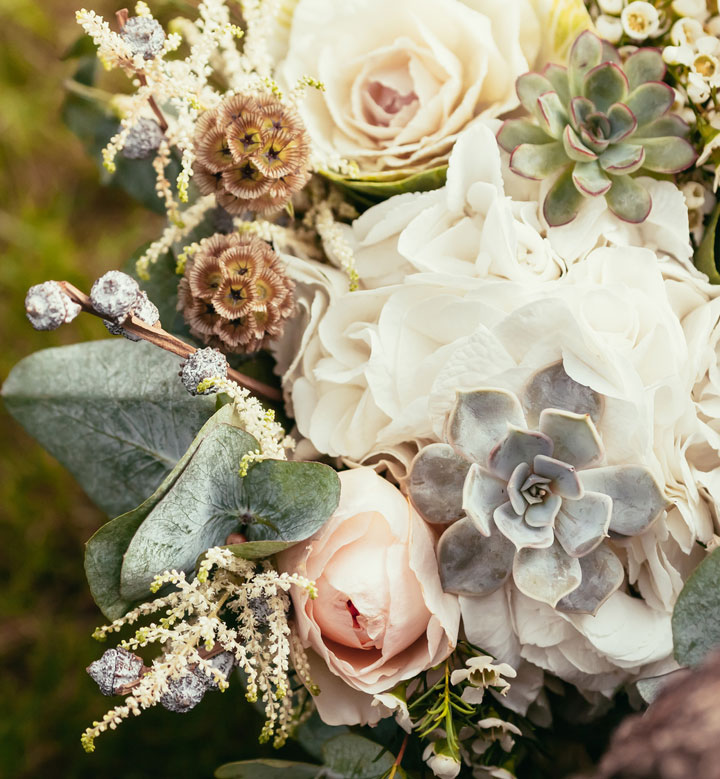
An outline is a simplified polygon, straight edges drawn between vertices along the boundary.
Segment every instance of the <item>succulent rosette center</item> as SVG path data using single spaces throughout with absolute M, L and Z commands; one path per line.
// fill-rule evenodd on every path
M 502 586 L 511 574 L 519 590 L 564 612 L 593 613 L 622 583 L 625 572 L 618 556 L 603 542 L 611 536 L 634 536 L 645 531 L 669 505 L 650 471 L 642 465 L 602 465 L 605 456 L 600 436 L 590 415 L 559 408 L 544 408 L 539 415 L 538 430 L 529 430 L 521 404 L 515 394 L 494 388 L 459 393 L 447 421 L 446 443 L 428 445 L 416 456 L 408 482 L 411 501 L 428 522 L 450 524 L 439 542 L 438 555 L 444 589 L 457 594 L 483 596 Z
M 573 43 L 567 68 L 552 63 L 541 73 L 526 73 L 518 79 L 516 89 L 522 104 L 533 119 L 512 119 L 504 123 L 497 135 L 499 145 L 511 154 L 510 167 L 518 175 L 538 180 L 551 176 L 556 177 L 543 203 L 543 215 L 550 226 L 564 225 L 576 217 L 584 198 L 604 196 L 610 211 L 625 221 L 639 223 L 646 219 L 652 207 L 650 194 L 633 175 L 641 172 L 675 174 L 695 164 L 698 155 L 688 140 L 689 126 L 678 116 L 669 112 L 675 100 L 674 90 L 663 81 L 666 71 L 662 56 L 657 49 L 639 49 L 623 60 L 615 48 L 586 30 Z

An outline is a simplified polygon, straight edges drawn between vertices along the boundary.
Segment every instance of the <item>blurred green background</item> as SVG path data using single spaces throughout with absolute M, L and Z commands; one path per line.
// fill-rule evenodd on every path
M 79 745 L 83 729 L 107 710 L 112 699 L 102 697 L 83 669 L 104 650 L 89 636 L 102 617 L 89 596 L 83 573 L 83 543 L 106 518 L 89 502 L 72 478 L 0 409 L 0 778 L 48 777 L 210 777 L 217 764 L 257 753 L 258 722 L 249 714 L 239 688 L 208 695 L 201 706 L 185 716 L 154 709 L 99 738 L 95 753 L 86 756 Z M 163 220 L 139 207 L 120 191 L 102 187 L 98 169 L 60 119 L 64 82 L 74 67 L 60 58 L 80 32 L 74 21 L 75 4 L 66 0 L 0 0 L 0 329 L 3 347 L 0 353 L 0 381 L 20 358 L 46 347 L 107 336 L 101 322 L 85 315 L 55 333 L 35 333 L 24 318 L 23 301 L 27 287 L 48 279 L 67 279 L 87 291 L 93 280 L 110 268 L 120 267 L 139 245 L 157 236 Z M 87 6 L 110 18 L 118 6 L 109 0 L 96 0 Z

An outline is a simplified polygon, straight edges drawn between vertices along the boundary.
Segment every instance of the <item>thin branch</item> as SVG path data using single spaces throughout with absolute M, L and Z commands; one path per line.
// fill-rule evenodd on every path
M 180 339 L 163 330 L 159 325 L 152 327 L 135 316 L 131 316 L 121 325 L 126 331 L 167 351 L 186 359 L 197 350 Z M 246 388 L 254 394 L 272 402 L 282 402 L 282 394 L 278 389 L 243 374 L 229 367 L 228 372 L 228 378 Z M 95 310 L 89 297 L 73 285 L 66 281 L 59 281 L 68 296 L 86 312 L 101 319 L 106 318 Z

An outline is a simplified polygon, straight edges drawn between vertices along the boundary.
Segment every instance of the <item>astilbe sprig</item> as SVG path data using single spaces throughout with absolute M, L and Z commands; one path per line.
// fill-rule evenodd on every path
M 275 747 L 281 746 L 291 732 L 298 713 L 307 689 L 314 690 L 300 641 L 294 640 L 288 617 L 290 602 L 287 593 L 292 586 L 303 587 L 313 599 L 318 594 L 314 583 L 298 574 L 278 573 L 268 561 L 256 562 L 246 561 L 219 546 L 207 551 L 194 579 L 189 582 L 183 572 L 170 571 L 156 577 L 151 588 L 154 593 L 167 585 L 175 586 L 172 592 L 135 608 L 119 619 L 96 630 L 93 637 L 101 640 L 148 615 L 164 610 L 164 616 L 157 622 L 139 628 L 133 636 L 119 644 L 123 650 L 133 651 L 151 644 L 161 644 L 162 651 L 149 668 L 138 664 L 139 677 L 113 692 L 129 693 L 123 703 L 113 708 L 84 732 L 81 741 L 86 751 L 93 751 L 95 739 L 108 729 L 114 729 L 125 719 L 159 703 L 177 711 L 185 711 L 193 704 L 174 708 L 166 703 L 184 681 L 201 681 L 198 702 L 205 689 L 216 686 L 222 691 L 228 687 L 226 673 L 211 662 L 211 658 L 223 652 L 231 655 L 233 663 L 244 673 L 247 700 L 264 704 L 266 721 L 260 736 L 261 741 L 273 740 Z M 294 689 L 291 683 L 291 659 L 304 686 Z

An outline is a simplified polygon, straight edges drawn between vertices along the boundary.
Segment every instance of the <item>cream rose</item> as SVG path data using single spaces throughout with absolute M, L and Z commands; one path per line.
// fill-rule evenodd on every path
M 302 643 L 310 649 L 313 676 L 321 691 L 315 701 L 322 719 L 329 724 L 373 724 L 381 717 L 381 709 L 373 704 L 373 695 L 386 691 L 447 658 L 456 645 L 459 622 L 458 598 L 442 592 L 435 556 L 434 535 L 399 490 L 367 467 L 340 473 L 341 497 L 337 511 L 314 537 L 279 556 L 279 570 L 298 572 L 316 582 L 319 596 L 312 601 L 305 591 L 292 593 L 297 627 Z
M 386 170 L 426 164 L 446 156 L 459 131 L 478 115 L 494 116 L 514 108 L 518 103 L 514 88 L 516 78 L 533 65 L 540 46 L 540 25 L 528 0 L 429 0 L 354 0 L 340 3 L 333 0 L 300 0 L 293 14 L 287 57 L 278 65 L 278 76 L 290 87 L 307 74 L 322 80 L 326 91 L 309 94 L 299 107 L 308 131 L 321 154 L 357 160 L 363 170 Z

